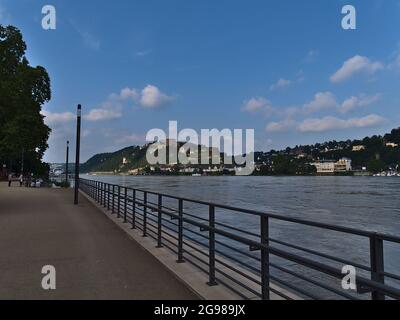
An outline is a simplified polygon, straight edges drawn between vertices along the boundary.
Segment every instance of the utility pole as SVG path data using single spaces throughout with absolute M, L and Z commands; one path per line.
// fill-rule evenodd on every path
M 66 156 L 66 169 L 65 167 L 66 175 L 65 177 L 66 181 L 66 185 L 68 185 L 68 181 L 69 165 L 69 141 L 67 141 Z
M 79 181 L 79 174 L 80 154 L 80 143 L 81 123 L 81 107 L 80 103 L 77 107 L 77 123 L 76 144 L 76 150 L 75 171 L 75 181 L 74 204 L 77 205 L 78 203 Z

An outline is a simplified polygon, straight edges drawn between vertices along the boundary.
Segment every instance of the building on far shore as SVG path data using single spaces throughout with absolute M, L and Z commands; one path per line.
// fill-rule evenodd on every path
M 386 145 L 386 147 L 397 148 L 399 145 L 395 143 L 391 142 L 387 142 Z
M 332 174 L 334 173 L 335 165 L 335 161 L 331 160 L 320 160 L 310 164 L 316 167 L 318 175 L 319 174 Z
M 320 160 L 313 163 L 310 164 L 314 166 L 315 166 L 318 174 L 327 174 L 344 173 L 349 172 L 352 170 L 351 159 L 345 158 L 341 159 L 337 161 L 331 160 Z
M 339 173 L 342 172 L 348 172 L 352 170 L 352 164 L 351 166 L 352 160 L 347 158 L 343 158 L 339 160 L 335 163 L 335 172 Z
M 353 146 L 352 150 L 353 152 L 357 152 L 364 151 L 366 149 L 364 145 L 357 145 Z

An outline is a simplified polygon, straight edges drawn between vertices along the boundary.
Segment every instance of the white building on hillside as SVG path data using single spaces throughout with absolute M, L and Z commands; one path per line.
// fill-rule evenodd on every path
M 314 163 L 311 163 L 311 165 L 315 166 L 318 174 L 333 174 L 335 170 L 335 161 L 329 160 L 321 160 Z
M 330 174 L 348 172 L 352 170 L 351 159 L 345 158 L 341 159 L 337 161 L 331 160 L 321 160 L 310 164 L 316 167 L 318 175 L 319 174 Z
M 353 145 L 352 151 L 355 152 L 364 151 L 366 149 L 364 145 L 355 145 L 354 147 Z

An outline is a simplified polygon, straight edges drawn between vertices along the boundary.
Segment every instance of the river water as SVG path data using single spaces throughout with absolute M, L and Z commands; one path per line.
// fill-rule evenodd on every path
M 166 177 L 144 176 L 83 176 L 85 178 L 174 195 L 244 208 L 248 208 L 284 216 L 384 233 L 400 236 L 400 178 L 382 177 Z M 369 266 L 369 252 L 368 239 L 280 221 L 272 221 L 270 226 L 272 238 L 313 249 Z M 252 216 L 216 211 L 217 220 L 242 229 L 258 233 L 259 220 Z M 400 274 L 400 245 L 385 244 L 385 271 Z M 194 206 L 184 209 L 206 218 L 206 210 Z M 295 285 L 304 286 L 301 280 L 276 272 L 277 275 L 286 279 Z M 296 271 L 294 264 L 276 258 L 274 262 Z M 300 273 L 314 278 L 319 276 L 314 272 L 301 268 L 296 269 Z M 315 288 L 313 292 L 324 298 L 334 298 L 328 293 Z M 397 282 L 387 281 L 392 285 L 399 286 Z

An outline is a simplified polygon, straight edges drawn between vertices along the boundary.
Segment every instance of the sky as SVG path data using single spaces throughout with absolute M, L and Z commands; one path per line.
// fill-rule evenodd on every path
M 383 134 L 400 125 L 400 0 L 340 0 L 151 0 L 77 1 L 0 0 L 0 24 L 13 24 L 21 30 L 28 47 L 27 56 L 31 64 L 44 66 L 50 75 L 52 86 L 52 100 L 42 107 L 46 123 L 53 129 L 44 161 L 64 162 L 66 141 L 70 139 L 73 150 L 75 142 L 75 116 L 77 103 L 83 106 L 82 136 L 82 161 L 97 153 L 115 151 L 125 146 L 145 144 L 146 133 L 153 128 L 167 129 L 169 121 L 178 121 L 178 129 L 255 129 L 255 149 L 264 151 L 331 140 L 353 139 L 375 134 Z M 342 29 L 342 7 L 349 4 L 356 8 L 356 30 Z M 56 30 L 42 29 L 43 5 L 53 5 L 56 10 Z

